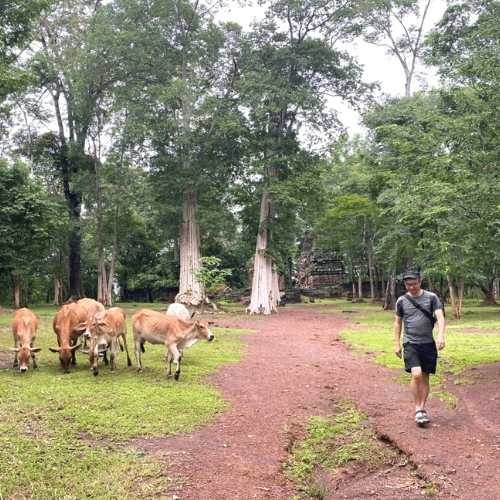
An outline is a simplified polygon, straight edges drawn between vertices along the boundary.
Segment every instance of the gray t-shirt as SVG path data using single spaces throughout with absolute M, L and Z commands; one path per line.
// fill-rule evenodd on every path
M 403 319 L 404 325 L 404 330 L 403 343 L 407 342 L 420 344 L 433 342 L 433 325 L 428 317 L 408 300 L 406 294 L 399 297 L 395 307 L 397 315 Z M 437 295 L 423 289 L 423 293 L 417 297 L 412 296 L 412 299 L 420 305 L 424 309 L 432 313 L 437 309 L 442 309 L 442 304 Z

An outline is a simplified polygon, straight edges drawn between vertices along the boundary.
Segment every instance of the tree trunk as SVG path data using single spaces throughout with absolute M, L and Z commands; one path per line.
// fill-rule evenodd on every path
M 70 216 L 71 224 L 71 228 L 69 234 L 69 296 L 76 299 L 81 297 L 81 258 L 80 260 L 81 242 L 80 217 L 78 216 Z
M 277 300 L 273 291 L 273 266 L 272 259 L 267 254 L 267 250 L 270 237 L 270 233 L 268 225 L 272 212 L 272 202 L 268 192 L 264 191 L 262 195 L 260 212 L 259 227 L 257 238 L 254 260 L 251 299 L 247 310 L 251 314 L 270 314 L 277 311 Z
M 458 308 L 458 304 L 456 292 L 452 277 L 448 273 L 447 278 L 451 305 L 453 317 L 458 320 L 460 317 Z
M 384 310 L 394 309 L 395 304 L 396 286 L 395 270 L 393 270 L 388 280 L 386 290 L 384 302 Z
M 19 277 L 16 273 L 11 273 L 12 293 L 12 298 L 14 306 L 17 309 L 21 307 L 21 281 Z
M 183 220 L 180 230 L 180 275 L 179 292 L 174 301 L 182 303 L 188 306 L 198 306 L 202 304 L 205 298 L 204 290 L 202 285 L 195 276 L 201 267 L 201 259 L 199 227 L 196 218 L 196 209 L 197 202 L 196 195 L 191 187 L 187 187 L 183 194 Z
M 372 246 L 370 241 L 370 248 L 368 248 L 368 252 L 367 256 L 368 258 L 368 270 L 370 286 L 370 297 L 373 302 L 376 298 L 375 293 L 374 274 L 374 268 Z
M 363 299 L 362 280 L 361 268 L 358 273 L 358 297 L 360 301 Z
M 497 293 L 495 289 L 496 280 L 497 279 L 493 278 L 488 281 L 487 285 L 479 284 L 480 288 L 484 295 L 482 302 L 483 305 L 497 305 L 496 299 Z
M 58 277 L 54 277 L 53 284 L 54 282 L 54 292 L 53 303 L 56 305 L 60 306 L 63 302 L 63 297 L 64 293 L 62 281 Z

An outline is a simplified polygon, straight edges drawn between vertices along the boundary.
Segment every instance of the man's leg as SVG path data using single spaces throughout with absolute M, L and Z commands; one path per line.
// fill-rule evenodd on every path
M 429 373 L 423 372 L 420 366 L 411 368 L 411 381 L 410 386 L 412 394 L 414 399 L 416 411 L 424 409 L 429 393 L 430 388 L 429 379 Z

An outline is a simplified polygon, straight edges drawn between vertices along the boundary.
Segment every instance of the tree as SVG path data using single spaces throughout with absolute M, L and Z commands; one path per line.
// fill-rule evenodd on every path
M 52 239 L 63 223 L 58 215 L 58 207 L 43 190 L 42 186 L 29 176 L 29 169 L 24 165 L 17 163 L 10 165 L 4 161 L 0 161 L 0 237 L 0 273 L 7 273 L 11 278 L 12 302 L 17 309 L 22 303 L 26 303 L 29 297 L 25 295 L 23 300 L 22 293 L 32 276 L 41 274 L 43 269 L 47 270 L 47 256 L 50 252 Z
M 390 54 L 395 56 L 400 64 L 405 76 L 404 96 L 409 97 L 417 66 L 418 61 L 421 56 L 422 49 L 424 42 L 424 26 L 432 0 L 374 0 L 368 16 L 364 37 L 367 42 L 386 48 Z
M 101 2 L 59 0 L 53 3 L 51 10 L 40 19 L 39 26 L 34 38 L 38 45 L 34 46 L 36 51 L 30 62 L 30 69 L 38 79 L 32 91 L 49 94 L 52 104 L 52 116 L 57 126 L 57 131 L 44 134 L 37 143 L 39 152 L 37 161 L 50 165 L 59 182 L 67 204 L 70 221 L 68 241 L 69 249 L 69 295 L 78 298 L 81 294 L 80 262 L 81 258 L 81 216 L 83 188 L 81 181 L 82 174 L 92 170 L 95 160 L 92 155 L 89 143 L 89 137 L 103 127 L 102 119 L 107 94 L 117 82 L 117 76 L 114 72 L 115 67 L 107 58 L 107 48 L 102 42 L 101 35 L 106 26 L 106 19 L 102 14 Z
M 360 97 L 367 88 L 361 83 L 360 69 L 346 53 L 333 47 L 334 40 L 345 40 L 359 29 L 357 2 L 322 2 L 311 0 L 306 2 L 282 1 L 270 2 L 265 18 L 245 39 L 241 78 L 238 83 L 244 105 L 248 108 L 252 137 L 251 164 L 260 179 L 260 211 L 253 271 L 252 293 L 249 312 L 269 314 L 276 310 L 278 299 L 276 260 L 273 256 L 273 239 L 280 222 L 286 219 L 286 204 L 280 204 L 280 187 L 286 179 L 297 175 L 300 163 L 309 156 L 307 149 L 302 147 L 299 134 L 301 126 L 307 126 L 314 130 L 333 131 L 336 122 L 334 113 L 329 111 L 326 101 L 328 96 L 337 95 L 352 101 Z M 303 171 L 316 162 L 309 159 L 301 165 Z
M 317 232 L 321 235 L 318 240 L 319 244 L 335 251 L 342 256 L 352 282 L 353 300 L 355 300 L 357 295 L 359 299 L 363 299 L 362 288 L 362 278 L 364 274 L 364 269 L 368 267 L 369 248 L 367 244 L 368 234 L 373 231 L 373 223 L 376 216 L 376 206 L 368 197 L 353 193 L 337 196 L 331 204 L 330 208 L 326 211 L 318 222 Z M 356 278 L 358 282 L 358 292 L 356 295 Z M 372 287 L 372 300 L 374 297 L 374 292 Z
M 162 200 L 166 210 L 175 217 L 175 223 L 179 229 L 180 272 L 178 301 L 195 306 L 201 304 L 205 298 L 203 287 L 196 276 L 201 264 L 201 237 L 198 216 L 199 201 L 208 193 L 214 196 L 210 202 L 222 197 L 239 163 L 238 159 L 243 118 L 232 88 L 236 70 L 235 61 L 239 28 L 232 25 L 217 26 L 212 19 L 212 12 L 207 4 L 182 0 L 173 0 L 169 2 L 119 2 L 115 22 L 123 28 L 133 47 L 126 56 L 136 76 L 124 93 L 124 107 L 127 111 L 127 135 L 135 144 L 148 145 L 150 177 L 157 189 L 157 198 Z M 155 61 L 155 65 L 140 64 L 144 61 Z M 135 19 L 132 26 L 127 19 Z M 149 45 L 141 43 L 145 37 Z

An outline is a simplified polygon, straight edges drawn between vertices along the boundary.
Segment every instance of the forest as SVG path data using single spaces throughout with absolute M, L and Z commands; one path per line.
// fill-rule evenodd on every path
M 226 290 L 249 291 L 249 313 L 269 314 L 278 308 L 281 288 L 294 287 L 301 242 L 309 234 L 316 249 L 337 255 L 343 262 L 343 279 L 353 300 L 363 298 L 363 283 L 370 299 L 393 302 L 398 277 L 405 268 L 421 269 L 430 287 L 450 302 L 454 317 L 459 317 L 464 296 L 480 297 L 485 304 L 495 304 L 499 296 L 500 242 L 500 180 L 498 134 L 500 5 L 494 0 L 449 1 L 439 22 L 423 29 L 432 0 L 264 0 L 262 17 L 247 28 L 220 18 L 222 3 L 186 0 L 3 0 L 0 4 L 0 301 L 4 305 L 60 304 L 71 298 L 93 297 L 108 306 L 123 297 L 155 300 L 168 290 L 177 301 L 196 307 Z M 386 95 L 378 82 L 364 79 L 363 68 L 350 48 L 358 39 L 381 48 L 405 78 L 401 96 Z M 352 134 L 341 122 L 332 101 L 340 98 L 361 113 L 365 134 Z M 439 86 L 417 85 L 419 67 L 431 68 L 439 77 Z

